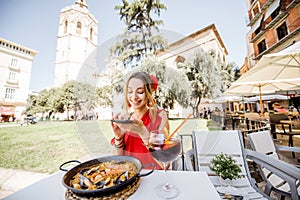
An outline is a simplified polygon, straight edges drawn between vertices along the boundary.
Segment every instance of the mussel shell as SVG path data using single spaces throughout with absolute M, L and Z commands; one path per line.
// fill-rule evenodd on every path
M 90 186 L 93 185 L 93 182 L 89 179 L 83 175 L 81 174 L 80 173 L 79 178 L 80 185 L 82 189 L 86 189 Z
M 128 180 L 129 175 L 128 172 L 129 171 L 126 171 L 124 172 L 118 176 L 118 177 L 115 182 L 115 184 L 119 184 L 125 182 L 127 180 Z

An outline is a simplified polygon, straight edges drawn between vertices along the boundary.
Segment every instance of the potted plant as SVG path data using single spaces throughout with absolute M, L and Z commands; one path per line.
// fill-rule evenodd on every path
M 236 162 L 237 161 L 233 159 L 232 156 L 221 153 L 221 154 L 216 156 L 211 160 L 211 164 L 210 169 L 216 173 L 221 179 L 220 181 L 224 184 L 226 185 L 230 185 L 230 183 L 234 180 L 241 177 L 239 173 L 241 172 L 241 170 L 239 166 Z

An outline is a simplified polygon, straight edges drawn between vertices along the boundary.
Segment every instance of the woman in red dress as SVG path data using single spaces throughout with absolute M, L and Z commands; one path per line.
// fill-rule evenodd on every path
M 153 163 L 157 164 L 156 168 L 161 169 L 161 165 L 152 157 L 147 147 L 149 140 L 149 135 L 152 130 L 164 130 L 165 127 L 169 131 L 169 123 L 166 112 L 163 110 L 158 109 L 152 94 L 157 89 L 158 85 L 157 78 L 144 72 L 136 72 L 130 76 L 126 84 L 125 93 L 125 114 L 118 114 L 113 117 L 113 119 L 130 119 L 134 122 L 127 124 L 112 122 L 111 125 L 115 136 L 114 137 L 111 142 L 114 146 L 118 155 L 124 155 L 136 157 L 141 161 L 143 165 Z M 134 112 L 130 112 L 131 109 Z

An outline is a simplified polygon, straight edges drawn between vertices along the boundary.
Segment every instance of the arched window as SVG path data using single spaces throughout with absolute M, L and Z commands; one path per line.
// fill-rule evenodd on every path
M 64 30 L 64 34 L 67 33 L 68 23 L 68 21 L 65 21 Z
M 90 28 L 90 40 L 93 40 L 93 28 Z
M 77 34 L 81 34 L 81 29 L 82 27 L 81 22 L 77 22 L 76 32 Z

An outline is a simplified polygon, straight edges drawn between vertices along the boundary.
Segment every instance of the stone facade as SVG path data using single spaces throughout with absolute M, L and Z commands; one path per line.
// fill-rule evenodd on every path
M 29 92 L 30 79 L 31 75 L 32 64 L 34 57 L 38 52 L 34 50 L 12 42 L 2 38 L 0 38 L 0 115 L 1 121 L 9 121 L 20 118 L 22 113 L 25 109 Z

